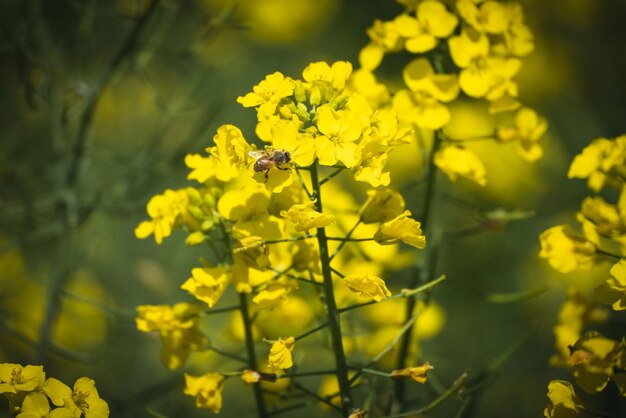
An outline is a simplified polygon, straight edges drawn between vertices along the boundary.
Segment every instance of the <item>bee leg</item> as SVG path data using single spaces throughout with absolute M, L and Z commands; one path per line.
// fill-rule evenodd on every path
M 271 170 L 267 169 L 269 170 L 266 170 L 264 175 L 265 181 L 266 184 L 269 179 L 269 171 Z
M 284 170 L 282 171 L 289 170 L 291 169 L 288 167 L 282 167 L 277 166 L 275 167 L 279 169 L 280 170 Z

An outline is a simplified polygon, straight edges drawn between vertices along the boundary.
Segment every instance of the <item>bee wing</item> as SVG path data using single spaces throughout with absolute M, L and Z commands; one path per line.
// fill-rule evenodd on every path
M 258 159 L 267 154 L 268 153 L 264 150 L 251 150 L 253 151 L 249 151 L 248 155 L 253 158 Z

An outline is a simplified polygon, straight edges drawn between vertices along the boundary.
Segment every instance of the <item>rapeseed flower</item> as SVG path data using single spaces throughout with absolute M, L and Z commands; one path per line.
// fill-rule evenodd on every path
M 595 289 L 595 293 L 598 299 L 601 303 L 612 305 L 613 309 L 617 311 L 626 310 L 626 259 L 622 259 L 612 267 L 610 271 L 611 277 L 605 282 Z
M 387 288 L 385 283 L 381 278 L 367 274 L 353 274 L 345 277 L 343 281 L 352 291 L 357 293 L 362 296 L 370 298 L 375 301 L 378 302 L 392 295 L 391 293 Z
M 402 14 L 394 19 L 393 23 L 398 34 L 405 39 L 404 44 L 404 48 L 411 53 L 423 53 L 434 49 L 438 43 L 438 39 L 445 38 L 452 34 L 458 23 L 457 17 L 447 11 L 445 5 L 439 1 L 427 0 L 419 3 L 416 10 L 415 17 L 406 14 Z
M 193 376 L 185 373 L 185 385 L 184 394 L 195 397 L 196 405 L 197 408 L 208 409 L 215 413 L 219 413 L 222 407 L 222 394 L 224 383 L 224 376 L 217 373 L 209 373 L 199 376 Z
M 435 165 L 445 173 L 451 181 L 455 181 L 460 176 L 473 181 L 483 187 L 487 183 L 485 166 L 476 154 L 464 147 L 457 145 L 453 145 L 444 147 L 437 152 L 435 156 Z
M 271 371 L 276 372 L 291 368 L 293 365 L 292 356 L 291 352 L 293 351 L 295 345 L 295 341 L 294 337 L 288 337 L 284 339 L 280 337 L 278 341 L 273 343 L 270 349 L 268 360 L 268 366 Z
M 382 245 L 393 244 L 400 240 L 409 245 L 419 249 L 425 248 L 426 244 L 426 237 L 423 235 L 420 222 L 410 218 L 411 212 L 407 210 L 401 214 L 389 221 L 382 224 L 374 236 L 374 240 Z
M 596 245 L 584 238 L 575 234 L 569 226 L 565 225 L 559 225 L 551 228 L 541 233 L 540 236 L 541 250 L 538 257 L 547 258 L 551 266 L 562 273 L 567 273 L 580 268 L 588 269 L 594 264 L 596 256 Z
M 425 383 L 427 379 L 427 372 L 434 369 L 434 368 L 429 362 L 425 362 L 420 366 L 411 367 L 398 370 L 394 370 L 390 373 L 390 377 L 394 379 L 403 378 L 407 378 L 419 383 Z

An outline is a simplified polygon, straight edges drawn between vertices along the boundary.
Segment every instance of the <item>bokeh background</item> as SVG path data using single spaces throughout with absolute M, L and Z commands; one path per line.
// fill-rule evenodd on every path
M 194 409 L 193 400 L 182 395 L 182 372 L 168 372 L 159 362 L 159 340 L 135 331 L 134 306 L 189 300 L 178 288 L 204 251 L 184 246 L 184 238 L 176 235 L 160 246 L 134 238 L 134 226 L 144 218 L 145 206 L 151 195 L 187 184 L 184 154 L 204 151 L 219 124 L 234 123 L 253 141 L 255 114 L 240 107 L 234 100 L 275 70 L 296 77 L 309 62 L 347 60 L 356 64 L 359 49 L 367 43 L 366 29 L 376 19 L 391 19 L 402 10 L 393 0 L 196 0 L 190 1 L 0 0 L 0 361 L 44 365 L 47 373 L 69 383 L 84 375 L 95 378 L 101 396 L 110 403 L 112 417 L 167 416 L 205 416 L 211 413 Z M 591 290 L 608 270 L 562 275 L 537 258 L 539 233 L 551 225 L 574 222 L 574 213 L 587 191 L 583 182 L 566 180 L 567 167 L 573 156 L 595 137 L 613 137 L 626 131 L 626 3 L 618 0 L 521 0 L 536 40 L 536 51 L 525 60 L 519 79 L 521 100 L 549 118 L 550 128 L 543 159 L 534 165 L 519 158 L 513 149 L 487 142 L 470 145 L 486 163 L 488 184 L 484 189 L 463 183 L 453 186 L 442 176 L 439 181 L 447 196 L 437 204 L 443 220 L 457 229 L 472 225 L 472 209 L 455 204 L 459 199 L 478 208 L 533 211 L 534 216 L 509 224 L 503 230 L 446 240 L 438 269 L 450 278 L 432 294 L 445 316 L 445 325 L 436 336 L 422 343 L 421 352 L 436 368 L 433 379 L 446 384 L 465 370 L 478 375 L 506 356 L 491 385 L 475 395 L 466 417 L 540 417 L 546 402 L 547 382 L 556 378 L 570 378 L 568 371 L 548 367 L 554 344 L 552 329 L 567 287 L 573 283 Z M 480 110 L 461 103 L 453 112 L 452 127 L 460 132 L 479 133 L 492 127 Z M 225 392 L 223 416 L 254 414 L 250 388 L 235 384 Z M 401 66 L 408 60 L 403 55 L 390 57 L 377 74 L 390 85 L 398 85 Z M 513 303 L 494 303 L 494 294 L 523 292 L 548 286 L 549 290 L 530 300 Z M 625 413 L 625 402 L 610 390 L 594 400 L 601 410 Z M 420 173 L 421 167 L 398 158 L 398 181 Z M 604 331 L 618 339 L 626 323 L 623 319 Z M 419 205 L 419 189 L 407 194 L 409 205 Z M 211 365 L 216 359 L 198 357 L 191 366 Z M 210 325 L 218 330 L 230 327 L 228 321 L 216 319 Z M 324 411 L 314 407 L 298 416 L 324 416 Z M 429 416 L 451 416 L 445 405 Z

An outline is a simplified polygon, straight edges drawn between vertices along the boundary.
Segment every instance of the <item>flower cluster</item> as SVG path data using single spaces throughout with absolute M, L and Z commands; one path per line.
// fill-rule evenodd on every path
M 371 91 L 379 90 L 372 73 L 380 66 L 386 54 L 405 51 L 418 56 L 406 65 L 402 74 L 406 88 L 399 90 L 392 95 L 380 93 L 375 96 L 382 100 L 389 99 L 392 108 L 396 110 L 403 125 L 426 130 L 444 129 L 454 116 L 447 104 L 464 96 L 470 99 L 484 99 L 488 101 L 490 112 L 508 115 L 493 132 L 484 135 L 485 139 L 492 139 L 500 143 L 516 143 L 521 156 L 531 161 L 541 158 L 543 152 L 539 141 L 548 128 L 546 120 L 529 107 L 520 107 L 516 77 L 521 67 L 522 59 L 534 50 L 533 34 L 525 23 L 521 4 L 512 2 L 458 0 L 454 2 L 444 2 L 439 0 L 401 1 L 406 10 L 390 21 L 376 20 L 368 32 L 370 41 L 360 52 L 359 61 L 362 68 L 358 70 L 360 79 L 367 80 Z M 436 165 L 454 181 L 459 176 L 467 178 L 482 186 L 486 185 L 485 168 L 480 158 L 462 144 L 463 138 L 452 139 L 447 137 L 449 143 L 437 152 Z
M 610 260 L 614 263 L 606 275 L 607 279 L 595 288 L 595 297 L 600 304 L 609 305 L 617 312 L 626 310 L 626 254 L 625 249 L 626 191 L 623 185 L 623 174 L 626 169 L 625 135 L 612 140 L 603 138 L 595 140 L 573 159 L 567 177 L 587 179 L 589 188 L 596 194 L 606 188 L 616 190 L 618 197 L 616 203 L 610 203 L 597 194 L 584 199 L 576 218 L 581 225 L 582 235 L 576 234 L 569 225 L 554 226 L 540 234 L 541 249 L 540 257 L 546 258 L 552 267 L 563 273 L 600 266 Z M 561 309 L 555 330 L 557 354 L 551 360 L 551 364 L 569 367 L 578 386 L 588 393 L 593 394 L 602 391 L 612 379 L 622 395 L 626 395 L 626 343 L 623 335 L 620 342 L 606 337 L 595 331 L 582 332 L 592 323 L 605 321 L 609 313 L 606 308 L 592 302 L 579 291 L 572 289 Z M 572 386 L 568 382 L 554 381 L 550 383 L 548 395 L 552 403 L 544 412 L 545 417 L 578 416 L 592 415 L 575 396 Z
M 46 378 L 43 366 L 23 365 L 3 362 L 0 366 L 0 391 L 8 400 L 11 413 L 15 414 L 16 418 L 46 417 L 59 418 L 79 418 L 83 416 L 87 418 L 105 418 L 109 416 L 109 408 L 106 402 L 100 398 L 92 379 L 85 377 L 79 378 L 71 388 L 55 378 Z
M 137 329 L 159 334 L 163 345 L 162 359 L 168 368 L 180 368 L 194 352 L 212 351 L 245 365 L 234 370 L 227 364 L 216 365 L 206 374 L 185 374 L 185 394 L 195 397 L 197 407 L 219 412 L 222 407 L 222 392 L 229 378 L 236 376 L 252 386 L 261 416 L 271 403 L 260 389 L 273 385 L 270 392 L 305 391 L 296 379 L 310 347 L 303 339 L 322 330 L 330 333 L 328 354 L 333 356 L 336 369 L 324 378 L 318 401 L 347 415 L 357 405 L 350 392 L 366 373 L 399 380 L 397 394 L 409 382 L 424 383 L 433 366 L 422 360 L 418 343 L 437 334 L 445 322 L 442 309 L 428 298 L 415 298 L 446 278 L 435 279 L 415 250 L 427 249 L 427 230 L 418 219 L 429 217 L 437 167 L 453 180 L 462 176 L 484 186 L 487 174 L 482 161 L 458 139 L 449 138 L 443 130 L 454 116 L 447 104 L 462 97 L 487 99 L 493 111 L 509 111 L 488 136 L 494 141 L 517 144 L 521 154 L 532 161 L 542 155 L 538 142 L 548 127 L 542 116 L 518 103 L 516 77 L 522 57 L 532 51 L 532 35 L 524 24 L 520 6 L 512 3 L 457 1 L 452 8 L 447 1 L 406 1 L 406 11 L 390 22 L 376 22 L 369 32 L 372 41 L 360 53 L 361 68 L 354 71 L 350 62 L 315 62 L 305 67 L 299 79 L 274 71 L 236 101 L 256 111 L 255 141 L 233 125 L 220 126 L 205 154 L 189 154 L 184 161 L 197 185 L 155 196 L 147 205 L 148 217 L 134 230 L 138 239 L 153 236 L 158 244 L 179 228 L 187 233 L 186 245 L 205 245 L 206 254 L 180 287 L 196 300 L 173 305 L 141 306 L 137 308 Z M 425 136 L 423 130 L 435 131 L 432 147 L 422 143 L 428 179 L 422 213 L 418 214 L 392 186 L 390 159 L 397 151 Z M 403 70 L 404 88 L 393 92 L 373 75 L 386 53 L 405 49 L 416 56 Z M 230 315 L 227 330 L 202 334 L 203 318 L 213 314 Z M 214 346 L 226 340 L 245 344 L 246 357 Z M 357 199 L 343 189 L 352 180 L 369 189 Z M 259 342 L 267 343 L 265 361 L 256 360 Z M 238 300 L 234 306 L 221 306 L 224 300 Z M 409 270 L 410 281 L 401 277 L 400 270 Z M 276 403 L 282 403 L 290 397 L 277 396 Z
M 179 286 L 195 298 L 196 302 L 171 305 L 146 305 L 137 307 L 137 328 L 143 332 L 158 332 L 162 343 L 162 361 L 170 369 L 182 368 L 191 353 L 209 351 L 212 347 L 208 339 L 200 330 L 202 317 L 211 313 L 232 286 L 240 298 L 240 305 L 232 313 L 233 329 L 244 328 L 238 338 L 254 350 L 254 334 L 271 343 L 266 364 L 269 375 L 251 357 L 248 371 L 240 375 L 247 383 L 256 383 L 267 375 L 276 377 L 293 366 L 292 352 L 297 341 L 296 333 L 311 323 L 317 309 L 304 301 L 312 288 L 333 288 L 335 310 L 369 302 L 381 302 L 393 296 L 383 277 L 386 266 L 399 268 L 400 242 L 420 250 L 426 247 L 426 239 L 419 223 L 406 208 L 401 194 L 391 189 L 369 190 L 362 205 L 329 181 L 349 170 L 355 180 L 377 187 L 387 186 L 391 180 L 385 165 L 390 152 L 405 143 L 412 129 L 399 127 L 400 122 L 394 109 L 376 106 L 371 99 L 357 92 L 350 64 L 317 62 L 305 67 L 300 80 L 287 77 L 277 72 L 268 76 L 237 102 L 246 107 L 255 107 L 257 116 L 256 134 L 265 144 L 261 150 L 246 140 L 241 130 L 232 124 L 219 127 L 207 155 L 189 154 L 185 161 L 190 170 L 188 179 L 198 181 L 199 186 L 167 191 L 152 198 L 146 207 L 150 219 L 140 223 L 134 232 L 139 239 L 153 235 L 158 244 L 179 228 L 187 232 L 186 245 L 208 244 L 213 253 L 211 259 L 203 260 L 204 265 L 192 269 L 189 278 Z M 196 397 L 198 406 L 209 408 L 216 412 L 221 408 L 221 392 L 226 374 L 211 373 L 196 377 L 188 374 L 186 394 Z M 361 344 L 346 342 L 345 351 L 359 351 Z M 295 326 L 274 326 L 276 316 Z M 322 210 L 322 187 L 333 199 L 326 201 Z M 259 316 L 252 328 L 250 320 L 252 313 Z M 251 379 L 255 372 L 261 379 Z

